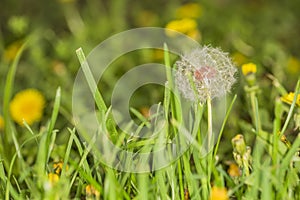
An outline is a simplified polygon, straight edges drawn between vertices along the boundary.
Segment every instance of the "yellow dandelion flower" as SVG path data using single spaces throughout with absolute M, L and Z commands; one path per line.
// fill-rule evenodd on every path
M 186 33 L 186 35 L 194 39 L 195 40 L 200 40 L 201 38 L 201 34 L 199 30 L 197 29 L 193 30 L 192 30 Z
M 31 125 L 35 122 L 39 121 L 41 118 L 43 114 L 43 109 L 45 105 L 45 100 L 43 95 L 38 91 L 34 89 L 27 89 L 16 94 L 10 104 L 10 112 L 13 120 L 17 122 L 18 124 L 23 125 L 23 120 L 25 120 L 27 124 Z
M 2 116 L 0 114 L 0 130 L 3 130 L 4 128 L 4 120 Z
M 255 64 L 253 63 L 245 63 L 247 64 L 243 64 L 242 67 L 242 73 L 246 76 L 253 73 L 255 74 L 257 72 L 257 68 Z
M 19 41 L 17 41 L 11 44 L 6 48 L 4 52 L 3 57 L 4 60 L 9 62 L 13 60 L 16 56 L 18 51 L 22 45 L 23 44 Z
M 100 196 L 100 192 L 90 184 L 85 187 L 86 195 L 86 196 L 91 197 L 92 196 L 96 196 L 98 198 Z
M 53 163 L 53 167 L 54 171 L 56 174 L 60 174 L 62 170 L 63 166 L 63 162 L 61 161 Z M 66 169 L 67 171 L 69 166 L 67 165 L 66 165 Z
M 293 101 L 295 94 L 292 92 L 289 93 L 281 97 L 281 101 L 285 102 L 286 103 L 291 105 Z M 296 105 L 300 107 L 300 94 L 298 94 L 296 101 Z
M 176 10 L 176 17 L 179 18 L 197 18 L 201 17 L 203 13 L 203 9 L 201 5 L 196 3 L 188 3 L 183 5 Z
M 229 166 L 228 171 L 227 169 L 228 174 L 232 177 L 237 177 L 241 176 L 241 172 L 239 168 L 235 163 L 231 163 Z
M 169 29 L 185 34 L 193 38 L 194 39 L 199 39 L 200 35 L 200 33 L 197 28 L 197 22 L 193 19 L 188 18 L 184 18 L 179 20 L 174 20 L 170 22 L 166 25 L 166 28 Z M 177 36 L 176 35 L 176 33 L 171 31 L 166 31 L 166 34 L 171 37 Z
M 291 74 L 296 74 L 300 72 L 300 60 L 295 57 L 290 57 L 287 62 L 287 71 Z
M 210 200 L 229 200 L 228 193 L 227 195 L 227 190 L 226 188 L 222 188 L 214 186 L 213 186 L 211 190 Z
M 59 176 L 57 174 L 53 173 L 49 173 L 48 175 L 48 179 L 51 184 L 52 185 L 53 185 L 59 181 Z

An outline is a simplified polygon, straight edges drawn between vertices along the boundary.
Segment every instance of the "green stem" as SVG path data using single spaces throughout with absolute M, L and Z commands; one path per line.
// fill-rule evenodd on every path
M 219 149 L 219 146 L 223 132 L 227 121 L 230 113 L 232 109 L 234 103 L 237 97 L 237 96 L 236 94 L 231 102 L 230 106 L 228 108 L 224 119 L 220 130 L 219 134 L 214 150 L 213 157 L 216 157 L 218 149 Z
M 291 118 L 292 118 L 293 110 L 294 110 L 298 95 L 299 95 L 300 91 L 300 78 L 297 83 L 296 88 L 294 94 L 294 98 L 290 107 L 290 109 L 288 113 L 288 115 L 285 122 L 283 127 L 280 132 L 280 138 L 283 135 L 286 130 Z
M 208 190 L 210 190 L 210 184 L 212 168 L 213 158 L 213 152 L 211 148 L 212 144 L 213 135 L 212 126 L 212 108 L 210 95 L 207 100 L 207 115 L 208 121 L 207 123 L 208 127 L 207 136 L 208 140 L 207 145 L 207 149 L 208 153 L 207 158 L 207 173 L 208 177 L 207 186 Z
M 207 135 L 208 139 L 208 145 L 207 143 L 208 149 L 209 151 L 211 147 L 212 133 L 212 112 L 211 99 L 212 98 L 208 97 L 207 102 L 207 109 L 208 115 L 207 113 L 208 121 L 208 131 Z
M 181 159 L 178 159 L 178 163 L 177 161 L 178 167 L 179 181 L 180 193 L 181 199 L 184 200 L 184 191 L 183 178 L 181 164 Z
M 252 106 L 253 123 L 255 124 L 257 133 L 258 133 L 262 130 L 261 125 L 260 119 L 259 118 L 257 106 L 256 91 L 252 91 L 250 92 L 251 108 Z
M 97 107 L 101 110 L 105 112 L 107 111 L 107 108 L 102 96 L 97 87 L 97 83 L 95 81 L 92 73 L 89 66 L 82 48 L 80 48 L 76 50 L 76 53 L 80 63 L 83 71 L 88 83 L 90 89 L 94 96 Z
M 82 49 L 83 48 L 80 48 L 76 50 L 76 53 L 82 68 L 83 72 L 88 84 L 89 88 L 92 93 L 96 104 L 99 110 L 105 113 L 109 110 L 108 109 L 104 101 L 103 97 L 98 89 L 96 81 L 95 82 L 94 77 L 87 61 L 84 53 Z M 109 132 L 111 133 L 112 141 L 116 141 L 116 138 L 118 134 L 114 120 L 112 116 L 110 114 L 106 122 L 107 127 Z

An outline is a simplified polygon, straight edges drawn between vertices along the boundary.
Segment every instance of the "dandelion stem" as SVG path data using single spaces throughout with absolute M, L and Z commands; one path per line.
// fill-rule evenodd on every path
M 285 122 L 283 127 L 280 132 L 280 137 L 284 135 L 284 133 L 286 130 L 288 125 L 293 113 L 293 109 L 294 110 L 297 98 L 300 92 L 300 79 L 299 79 L 296 86 L 294 98 L 288 113 L 288 115 Z
M 212 133 L 213 135 L 212 128 L 212 110 L 211 99 L 210 95 L 208 95 L 207 102 L 207 119 L 208 117 L 207 124 L 208 128 L 207 135 L 208 140 L 207 141 L 207 148 L 208 154 L 207 159 L 208 157 L 207 164 L 208 182 L 208 188 L 210 188 L 211 173 L 212 169 L 212 163 L 213 157 L 212 159 L 213 153 L 212 149 L 211 151 L 212 137 Z
M 211 100 L 210 96 L 208 96 L 207 103 L 207 109 L 208 125 L 207 123 L 208 127 L 208 134 L 207 132 L 208 141 L 207 146 L 208 144 L 208 149 L 209 151 L 211 147 L 212 133 L 212 111 Z
M 184 190 L 183 179 L 182 172 L 181 159 L 178 159 L 177 165 L 178 165 L 179 182 L 180 188 L 180 193 L 181 199 L 184 199 Z

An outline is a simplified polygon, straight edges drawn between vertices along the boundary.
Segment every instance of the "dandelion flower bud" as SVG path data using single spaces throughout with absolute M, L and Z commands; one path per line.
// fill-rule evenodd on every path
M 248 145 L 247 147 L 243 136 L 244 135 L 238 134 L 232 139 L 233 153 L 234 158 L 238 165 L 244 169 L 246 175 L 248 176 L 250 173 L 251 166 L 252 160 L 251 153 L 251 149 Z
M 246 151 L 246 146 L 243 135 L 239 134 L 237 135 L 232 139 L 232 143 L 234 150 L 235 151 L 239 154 L 243 155 Z
M 227 53 L 222 52 L 219 48 L 213 48 L 209 46 L 204 46 L 204 47 L 195 49 L 189 53 L 183 55 L 180 60 L 176 62 L 177 70 L 175 76 L 176 84 L 179 90 L 183 95 L 187 99 L 194 101 L 199 100 L 202 104 L 209 98 L 213 99 L 213 98 L 222 96 L 229 92 L 236 79 L 234 76 L 236 72 L 236 68 L 233 64 Z

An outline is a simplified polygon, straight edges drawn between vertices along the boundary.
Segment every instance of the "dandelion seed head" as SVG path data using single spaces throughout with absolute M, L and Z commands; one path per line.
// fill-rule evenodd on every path
M 209 98 L 213 99 L 213 98 L 222 96 L 229 92 L 236 79 L 235 78 L 236 68 L 233 64 L 227 53 L 224 52 L 217 48 L 213 48 L 209 46 L 204 46 L 204 47 L 195 49 L 190 52 L 185 54 L 181 56 L 181 60 L 176 62 L 177 70 L 175 74 L 176 85 L 184 97 L 189 100 L 194 101 L 198 100 L 203 103 Z

